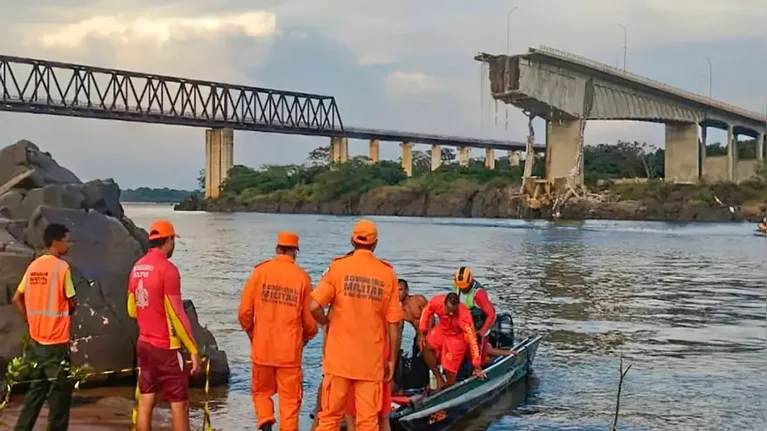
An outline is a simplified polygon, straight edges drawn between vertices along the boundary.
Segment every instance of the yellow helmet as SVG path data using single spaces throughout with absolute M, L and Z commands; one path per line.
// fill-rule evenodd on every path
M 467 267 L 461 266 L 456 272 L 454 278 L 454 282 L 456 287 L 460 289 L 464 289 L 470 287 L 474 281 L 473 276 L 471 270 Z

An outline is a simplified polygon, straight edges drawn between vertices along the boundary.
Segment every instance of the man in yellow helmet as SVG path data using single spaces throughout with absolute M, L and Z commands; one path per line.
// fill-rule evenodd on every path
M 495 321 L 496 315 L 495 309 L 486 292 L 482 287 L 481 284 L 474 279 L 472 272 L 469 267 L 461 266 L 456 272 L 454 276 L 455 291 L 458 295 L 464 305 L 468 308 L 471 313 L 477 335 L 477 340 L 480 345 L 480 351 L 483 359 L 487 353 L 488 348 L 487 343 L 487 336 Z

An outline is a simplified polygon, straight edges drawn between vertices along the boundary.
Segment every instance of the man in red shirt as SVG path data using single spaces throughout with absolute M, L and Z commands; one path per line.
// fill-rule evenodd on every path
M 145 256 L 138 260 L 131 271 L 128 292 L 128 315 L 137 320 L 139 332 L 137 351 L 139 371 L 138 431 L 151 430 L 152 413 L 157 400 L 157 392 L 171 406 L 173 431 L 189 431 L 188 404 L 188 371 L 180 351 L 182 346 L 190 353 L 192 361 L 191 375 L 199 371 L 200 361 L 197 346 L 193 338 L 191 325 L 182 305 L 179 270 L 169 259 L 173 253 L 177 236 L 171 223 L 165 220 L 158 220 L 151 225 L 149 231 L 150 249 Z
M 483 380 L 486 376 L 481 367 L 480 353 L 476 338 L 474 326 L 471 315 L 467 307 L 461 303 L 457 294 L 452 292 L 447 294 L 438 295 L 431 299 L 421 315 L 419 326 L 422 343 L 421 349 L 425 361 L 437 379 L 438 390 L 456 383 L 456 375 L 459 370 L 468 346 L 475 375 Z M 437 324 L 427 333 L 431 319 L 435 313 L 439 319 Z M 440 364 L 445 372 L 446 378 L 442 376 L 437 367 L 437 358 L 441 359 Z

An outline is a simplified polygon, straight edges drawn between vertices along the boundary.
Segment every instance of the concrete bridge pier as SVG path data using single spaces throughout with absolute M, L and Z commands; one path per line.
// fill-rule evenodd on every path
M 431 171 L 436 171 L 441 165 L 442 160 L 441 153 L 441 147 L 438 145 L 432 145 L 431 154 Z
M 369 161 L 371 164 L 378 163 L 380 158 L 380 144 L 379 140 L 375 139 L 371 139 L 369 142 Z
M 340 137 L 331 137 L 330 154 L 332 164 L 333 163 L 346 163 L 348 160 L 348 138 Z
M 726 168 L 727 177 L 727 181 L 732 182 L 736 181 L 737 153 L 737 137 L 734 132 L 734 128 L 733 125 L 728 125 L 727 145 Z
M 546 179 L 552 182 L 559 178 L 568 178 L 577 158 L 580 145 L 580 120 L 556 121 L 547 120 L 546 125 L 546 141 L 545 164 Z M 581 153 L 580 162 L 580 175 L 574 179 L 573 185 L 583 185 L 583 158 Z M 528 154 L 525 156 L 534 158 L 534 154 Z
M 206 129 L 205 180 L 205 198 L 216 198 L 220 196 L 220 190 L 227 177 L 229 171 L 233 166 L 233 130 L 225 128 Z
M 460 166 L 464 167 L 468 167 L 469 166 L 470 152 L 470 148 L 468 147 L 459 147 L 458 150 L 458 158 Z
M 759 163 L 763 162 L 764 155 L 765 139 L 766 134 L 764 133 L 759 133 L 757 138 L 756 147 L 757 145 L 756 154 L 757 160 Z
M 488 169 L 494 170 L 495 168 L 495 152 L 493 148 L 486 148 L 485 151 L 485 167 Z
M 665 181 L 676 183 L 697 183 L 699 179 L 700 147 L 698 139 L 698 125 L 695 123 L 667 123 L 665 126 Z
M 509 160 L 510 166 L 519 166 L 520 164 L 520 151 L 510 151 L 509 154 Z
M 402 167 L 405 172 L 407 177 L 412 177 L 412 143 L 404 142 L 400 144 L 402 150 L 401 161 Z

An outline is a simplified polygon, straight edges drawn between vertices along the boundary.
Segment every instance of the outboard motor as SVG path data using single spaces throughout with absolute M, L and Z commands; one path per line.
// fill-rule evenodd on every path
M 496 319 L 490 331 L 490 341 L 493 346 L 500 349 L 511 349 L 514 345 L 514 326 L 513 319 L 510 313 L 501 313 L 496 316 Z

